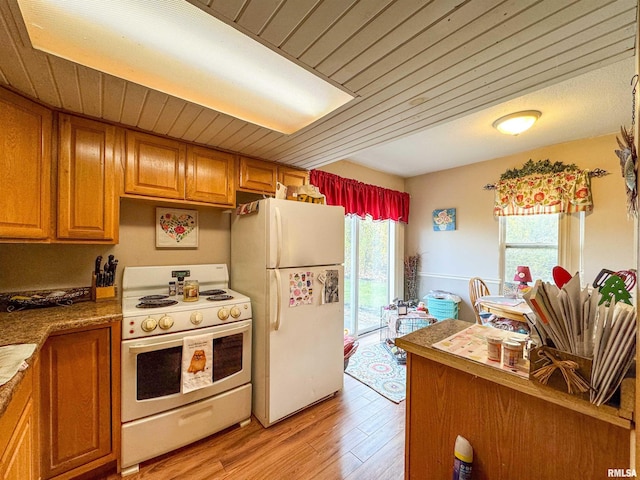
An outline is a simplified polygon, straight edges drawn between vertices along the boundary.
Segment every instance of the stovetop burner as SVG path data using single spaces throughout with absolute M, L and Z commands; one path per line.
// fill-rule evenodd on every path
M 152 308 L 165 307 L 175 305 L 179 303 L 174 300 L 164 298 L 162 299 L 151 299 L 145 300 L 135 306 L 138 308 Z
M 208 290 L 200 291 L 200 295 L 203 296 L 210 296 L 221 295 L 226 294 L 226 291 L 221 289 L 210 289 L 212 290 Z
M 207 300 L 212 301 L 221 301 L 230 300 L 234 298 L 232 295 L 222 294 L 217 294 L 219 295 L 215 295 L 207 297 Z
M 167 299 L 170 296 L 166 295 L 150 295 L 139 298 L 139 300 L 143 302 L 150 301 Z

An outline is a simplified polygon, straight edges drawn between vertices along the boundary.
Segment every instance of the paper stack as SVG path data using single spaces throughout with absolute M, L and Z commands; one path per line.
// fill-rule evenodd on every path
M 600 292 L 594 291 L 590 294 L 588 288 L 580 289 L 580 275 L 576 275 L 560 289 L 554 285 L 538 280 L 530 291 L 525 294 L 524 298 L 537 316 L 534 326 L 544 344 L 575 355 L 593 359 L 590 397 L 593 404 L 600 405 L 608 401 L 616 390 L 633 362 L 635 356 L 637 317 L 635 307 L 619 302 L 610 306 L 600 305 Z

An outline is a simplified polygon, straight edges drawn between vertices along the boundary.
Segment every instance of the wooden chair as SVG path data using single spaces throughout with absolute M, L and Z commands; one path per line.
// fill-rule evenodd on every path
M 477 324 L 483 324 L 482 320 L 479 314 L 481 309 L 479 305 L 476 305 L 476 300 L 481 297 L 489 295 L 490 291 L 485 283 L 480 277 L 474 277 L 469 280 L 469 295 L 472 307 L 474 311 L 476 318 Z

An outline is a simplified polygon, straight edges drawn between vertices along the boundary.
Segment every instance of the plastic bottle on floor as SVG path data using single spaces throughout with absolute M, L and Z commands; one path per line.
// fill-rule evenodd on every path
M 458 434 L 454 448 L 454 459 L 453 480 L 471 480 L 471 475 L 473 456 L 473 449 L 469 441 Z

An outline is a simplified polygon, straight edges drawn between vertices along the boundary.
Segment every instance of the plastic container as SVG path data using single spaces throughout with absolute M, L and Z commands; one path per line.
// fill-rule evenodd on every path
M 428 313 L 440 320 L 442 320 L 450 318 L 457 319 L 458 315 L 458 303 L 453 300 L 447 299 L 443 299 L 432 297 L 427 297 L 427 303 Z
M 523 356 L 523 345 L 519 341 L 505 340 L 502 345 L 503 355 L 503 365 L 509 367 L 515 367 L 519 361 Z
M 499 362 L 501 361 L 502 353 L 502 337 L 494 335 L 489 335 L 486 340 L 487 340 L 487 358 L 492 361 Z
M 454 457 L 453 480 L 471 480 L 471 476 L 473 456 L 473 449 L 469 441 L 462 436 L 458 435 L 455 442 L 454 451 Z
M 527 348 L 527 338 L 515 337 L 508 337 L 507 340 L 512 342 L 519 343 L 521 347 L 520 354 L 520 359 L 526 358 L 525 357 L 525 351 Z

